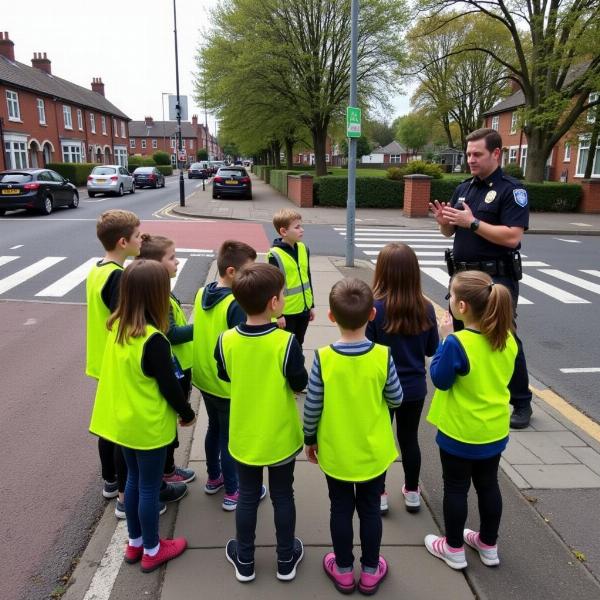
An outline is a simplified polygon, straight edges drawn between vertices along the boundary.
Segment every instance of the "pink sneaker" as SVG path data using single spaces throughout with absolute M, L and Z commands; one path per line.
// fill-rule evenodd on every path
M 356 586 L 356 581 L 355 583 L 353 572 L 343 573 L 339 573 L 335 560 L 335 554 L 332 551 L 324 556 L 323 565 L 325 572 L 333 582 L 336 589 L 343 594 L 350 594 L 355 590 Z
M 372 595 L 376 593 L 381 583 L 386 576 L 388 571 L 387 561 L 381 556 L 379 556 L 378 564 L 376 572 L 373 575 L 362 570 L 358 584 L 358 588 L 361 593 L 365 595 Z
M 497 566 L 500 562 L 498 555 L 498 551 L 497 544 L 493 546 L 486 545 L 481 541 L 479 532 L 468 529 L 464 529 L 463 536 L 465 542 L 478 552 L 482 563 L 487 566 Z
M 432 555 L 437 557 L 444 561 L 447 565 L 453 569 L 460 570 L 466 568 L 467 564 L 464 549 L 464 547 L 460 549 L 454 549 L 449 547 L 444 537 L 428 534 L 424 540 L 426 548 Z

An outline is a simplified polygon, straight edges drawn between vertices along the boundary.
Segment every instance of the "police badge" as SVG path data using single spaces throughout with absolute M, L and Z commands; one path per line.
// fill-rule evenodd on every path
M 497 194 L 495 190 L 490 190 L 486 195 L 484 199 L 484 202 L 487 203 L 492 203 L 494 200 Z
M 519 206 L 524 207 L 528 204 L 528 200 L 527 193 L 525 189 L 514 189 L 513 192 L 514 199 L 515 201 Z

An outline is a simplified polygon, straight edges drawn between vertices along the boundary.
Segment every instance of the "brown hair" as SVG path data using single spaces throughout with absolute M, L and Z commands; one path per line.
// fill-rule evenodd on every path
M 462 300 L 468 304 L 474 317 L 479 320 L 481 333 L 487 338 L 491 345 L 493 350 L 504 350 L 509 331 L 513 331 L 513 313 L 512 298 L 509 290 L 503 285 L 494 283 L 488 274 L 477 271 L 463 271 L 454 275 L 451 281 L 451 288 L 455 302 Z
M 374 297 L 384 302 L 385 314 L 384 331 L 389 334 L 417 335 L 430 328 L 433 324 L 427 314 L 427 304 L 422 292 L 420 271 L 417 257 L 411 247 L 401 243 L 394 242 L 386 245 L 379 254 L 376 264 L 373 285 Z
M 335 283 L 329 294 L 329 301 L 330 309 L 338 325 L 342 328 L 348 330 L 357 330 L 366 324 L 373 308 L 373 294 L 371 288 L 362 280 L 355 278 L 345 278 Z
M 298 220 L 302 220 L 301 214 L 297 211 L 293 209 L 287 208 L 283 208 L 276 212 L 273 216 L 273 224 L 276 231 L 279 236 L 280 232 L 280 229 L 289 227 L 293 221 Z
M 497 149 L 502 149 L 502 139 L 498 131 L 490 128 L 481 128 L 470 133 L 466 138 L 466 142 L 473 141 L 477 141 L 481 139 L 485 139 L 485 147 L 490 153 Z
M 98 218 L 96 228 L 98 238 L 106 251 L 113 251 L 119 241 L 122 237 L 129 241 L 136 227 L 139 227 L 140 221 L 136 214 L 126 210 L 112 209 L 102 213 Z
M 227 240 L 222 243 L 219 249 L 217 257 L 217 264 L 219 275 L 223 277 L 226 273 L 227 268 L 232 267 L 237 271 L 241 269 L 247 262 L 256 260 L 257 254 L 254 248 L 244 242 L 233 240 Z
M 145 259 L 154 260 L 160 262 L 163 258 L 170 247 L 175 245 L 171 239 L 163 236 L 144 233 L 141 237 L 142 241 L 140 249 L 140 253 L 136 259 Z
M 250 265 L 241 269 L 236 275 L 232 283 L 232 291 L 234 296 L 246 314 L 251 316 L 260 314 L 265 310 L 269 301 L 274 297 L 279 296 L 285 285 L 285 280 L 281 271 L 272 265 L 261 263 Z
M 122 344 L 126 343 L 129 337 L 138 337 L 146 335 L 146 327 L 149 322 L 165 334 L 169 324 L 168 318 L 170 306 L 170 280 L 168 272 L 164 265 L 154 260 L 141 259 L 133 261 L 123 272 L 120 283 L 119 301 L 115 312 L 111 314 L 107 322 L 108 330 L 112 329 L 113 324 L 118 320 L 117 343 Z

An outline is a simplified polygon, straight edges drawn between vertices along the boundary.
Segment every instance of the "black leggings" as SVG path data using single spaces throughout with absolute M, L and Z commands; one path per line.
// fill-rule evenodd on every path
M 294 334 L 301 347 L 303 346 L 305 336 L 309 323 L 310 311 L 305 311 L 301 313 L 290 315 L 285 315 L 286 323 L 285 331 L 287 331 Z
M 443 509 L 447 543 L 451 548 L 459 548 L 463 546 L 463 530 L 466 522 L 468 511 L 468 493 L 472 479 L 477 494 L 480 519 L 480 538 L 483 543 L 492 546 L 496 544 L 502 512 L 502 499 L 497 477 L 498 470 L 501 454 L 485 459 L 469 459 L 461 458 L 446 452 L 440 448 L 440 455 L 443 473 L 444 487 Z

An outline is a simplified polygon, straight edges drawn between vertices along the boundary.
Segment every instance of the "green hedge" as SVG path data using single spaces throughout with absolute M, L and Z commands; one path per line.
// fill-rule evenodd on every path
M 48 163 L 47 167 L 57 172 L 76 186 L 85 186 L 87 182 L 87 178 L 95 166 L 99 166 L 95 163 Z
M 274 169 L 270 171 L 270 185 L 276 189 L 285 196 L 287 196 L 288 190 L 288 174 L 297 174 L 297 171 L 283 170 L 278 170 Z
M 356 177 L 356 207 L 361 208 L 403 208 L 404 182 L 370 177 Z M 327 176 L 314 179 L 313 190 L 313 203 L 323 206 L 336 206 L 345 207 L 347 199 L 348 177 Z
M 156 166 L 156 163 L 153 158 L 149 157 L 145 157 L 138 155 L 130 155 L 128 158 L 128 169 L 131 173 L 136 168 L 140 166 Z
M 169 166 L 171 165 L 171 159 L 170 155 L 166 152 L 159 150 L 153 153 L 152 157 L 156 165 L 160 165 Z
M 257 165 L 255 173 L 262 179 L 268 184 L 270 183 L 270 172 L 275 168 L 270 165 Z
M 165 176 L 169 176 L 173 174 L 173 167 L 170 165 L 157 165 L 157 169 Z

